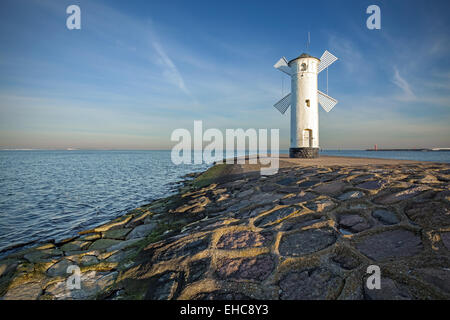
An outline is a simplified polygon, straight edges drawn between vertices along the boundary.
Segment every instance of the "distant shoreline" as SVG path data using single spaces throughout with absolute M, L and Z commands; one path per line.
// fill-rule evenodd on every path
M 435 148 L 431 149 L 425 148 L 421 148 L 419 149 L 365 149 L 365 151 L 414 151 L 421 152 L 426 151 L 424 152 L 446 151 L 450 151 L 450 148 Z
M 119 149 L 101 149 L 79 148 L 62 148 L 50 149 L 42 148 L 44 149 L 36 148 L 0 148 L 0 151 L 170 151 L 173 149 Z M 450 151 L 450 147 L 448 148 L 397 148 L 375 149 L 361 149 L 329 148 L 321 148 L 321 151 Z M 289 153 L 289 149 L 279 149 L 280 153 Z M 196 151 L 195 149 L 191 151 Z M 242 151 L 241 149 L 237 151 Z

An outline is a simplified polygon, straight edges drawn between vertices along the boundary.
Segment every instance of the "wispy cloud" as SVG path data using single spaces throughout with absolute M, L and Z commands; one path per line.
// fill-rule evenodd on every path
M 394 67 L 394 76 L 392 80 L 394 84 L 396 84 L 403 92 L 403 96 L 400 98 L 403 100 L 413 100 L 417 99 L 409 84 L 400 74 L 397 68 L 398 67 Z
M 175 64 L 170 58 L 165 51 L 161 44 L 157 41 L 153 39 L 152 41 L 152 45 L 158 55 L 158 64 L 164 68 L 163 73 L 164 77 L 170 82 L 176 86 L 185 93 L 191 97 L 191 93 L 186 86 L 183 78 L 181 74 Z
M 9 37 L 11 51 L 7 45 L 0 55 L 1 80 L 0 85 L 0 146 L 56 146 L 95 147 L 100 146 L 145 148 L 149 146 L 171 147 L 170 131 L 175 128 L 191 128 L 193 120 L 202 119 L 205 125 L 218 128 L 279 127 L 282 147 L 288 148 L 290 115 L 280 116 L 272 106 L 281 96 L 281 75 L 271 67 L 279 56 L 291 52 L 293 57 L 300 48 L 284 40 L 295 36 L 301 26 L 294 19 L 290 28 L 286 28 L 286 18 L 274 19 L 271 28 L 263 30 L 254 18 L 253 6 L 243 6 L 242 17 L 248 17 L 238 29 L 232 19 L 216 21 L 211 14 L 217 11 L 222 17 L 229 12 L 218 10 L 208 14 L 208 19 L 192 4 L 179 3 L 180 10 L 175 18 L 165 3 L 143 5 L 147 13 L 125 10 L 113 1 L 82 1 L 83 29 L 79 32 L 66 30 L 64 20 L 65 2 L 30 0 L 30 10 L 24 10 L 12 0 L 14 19 L 2 19 L 3 30 L 14 30 L 14 37 Z M 383 27 L 382 32 L 367 31 L 358 17 L 356 23 L 352 14 L 348 15 L 346 5 L 339 6 L 344 18 L 338 19 L 352 24 L 325 24 L 316 41 L 338 57 L 339 61 L 330 70 L 330 94 L 339 100 L 339 104 L 330 114 L 320 111 L 321 141 L 323 147 L 357 148 L 378 143 L 388 147 L 412 146 L 421 141 L 425 147 L 445 143 L 449 135 L 449 65 L 447 59 L 450 45 L 443 28 L 428 29 L 429 23 L 418 36 L 405 36 L 397 26 Z M 192 43 L 179 26 L 189 30 L 196 40 Z M 40 46 L 34 46 L 35 41 L 48 38 L 49 30 L 52 41 L 41 41 Z M 325 73 L 319 77 L 319 84 L 325 85 Z M 426 80 L 422 80 L 423 70 L 429 70 Z M 0 36 L 8 40 L 8 32 Z M 419 122 L 423 130 L 416 130 Z M 438 20 L 446 26 L 444 18 Z M 282 38 L 279 30 L 285 30 Z M 37 22 L 41 28 L 33 27 Z
M 341 61 L 344 65 L 348 72 L 353 73 L 361 73 L 362 69 L 367 69 L 367 63 L 365 60 L 361 51 L 354 42 L 347 38 L 342 37 L 332 33 L 329 37 L 329 41 L 328 44 L 331 51 L 338 56 Z

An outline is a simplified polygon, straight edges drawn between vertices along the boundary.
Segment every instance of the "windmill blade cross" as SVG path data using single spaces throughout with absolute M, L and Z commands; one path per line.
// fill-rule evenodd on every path
M 318 72 L 319 73 L 335 62 L 335 61 L 339 59 L 326 50 L 325 51 L 322 56 L 321 56 L 319 65 Z
M 329 112 L 338 102 L 337 100 L 327 95 L 319 90 L 318 91 L 318 101 L 319 103 L 326 112 Z
M 275 108 L 282 114 L 284 114 L 289 107 L 291 103 L 291 98 L 290 100 L 291 93 L 288 94 L 275 104 L 274 105 Z
M 275 68 L 289 75 L 292 75 L 292 73 L 287 61 L 285 57 L 281 57 L 274 65 L 274 69 Z

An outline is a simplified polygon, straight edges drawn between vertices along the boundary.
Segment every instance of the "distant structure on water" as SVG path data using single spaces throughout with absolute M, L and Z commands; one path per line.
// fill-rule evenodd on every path
M 325 51 L 320 59 L 305 53 L 294 59 L 288 62 L 283 56 L 273 67 L 291 76 L 291 92 L 284 97 L 273 106 L 283 114 L 291 105 L 290 144 L 289 154 L 291 158 L 315 158 L 319 156 L 319 124 L 318 103 L 327 113 L 339 102 L 328 95 L 328 78 L 327 79 L 327 94 L 318 90 L 318 74 L 326 69 L 328 77 L 328 67 L 338 59 L 334 55 L 327 51 Z

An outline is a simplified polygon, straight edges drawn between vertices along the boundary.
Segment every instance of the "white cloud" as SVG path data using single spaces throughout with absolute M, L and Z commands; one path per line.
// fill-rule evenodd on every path
M 169 57 L 160 43 L 153 39 L 152 44 L 153 48 L 155 49 L 158 55 L 159 59 L 159 64 L 164 67 L 163 75 L 165 76 L 168 81 L 175 85 L 186 94 L 192 96 L 185 84 L 183 77 L 174 63 Z
M 403 92 L 403 96 L 399 99 L 406 100 L 413 100 L 417 99 L 411 88 L 408 82 L 402 77 L 401 76 L 397 68 L 398 67 L 394 67 L 394 72 L 393 83 L 397 85 L 398 87 L 402 89 Z
M 360 73 L 363 71 L 367 71 L 368 65 L 363 56 L 361 52 L 354 42 L 346 38 L 331 34 L 329 37 L 329 41 L 328 45 L 333 54 L 337 55 L 340 61 L 344 65 L 348 72 L 353 73 Z

